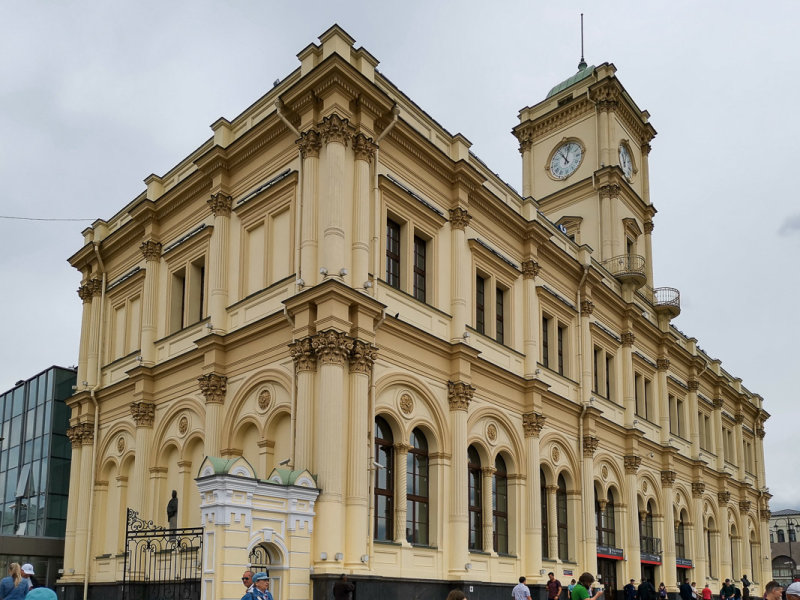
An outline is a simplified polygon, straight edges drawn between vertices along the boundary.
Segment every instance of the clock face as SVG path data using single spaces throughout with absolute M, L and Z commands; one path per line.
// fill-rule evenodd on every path
M 558 179 L 565 179 L 576 171 L 582 160 L 582 148 L 580 144 L 574 141 L 570 141 L 565 143 L 558 148 L 553 155 L 550 162 L 550 172 L 552 176 Z
M 629 179 L 632 177 L 633 171 L 633 166 L 631 157 L 627 146 L 623 144 L 619 148 L 619 163 L 622 170 L 626 177 Z

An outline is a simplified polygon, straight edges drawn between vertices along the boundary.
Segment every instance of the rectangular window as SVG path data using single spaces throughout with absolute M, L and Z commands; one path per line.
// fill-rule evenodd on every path
M 682 398 L 677 398 L 676 401 L 677 430 L 677 435 L 681 437 L 685 437 L 686 433 L 684 411 L 684 402 Z
M 545 368 L 549 368 L 550 364 L 549 357 L 550 346 L 549 342 L 550 318 L 544 316 L 542 319 L 541 335 L 542 343 L 542 363 Z
M 701 450 L 707 449 L 705 432 L 704 423 L 704 416 L 702 412 L 698 412 L 697 416 L 699 439 L 699 446 Z
M 170 325 L 169 332 L 173 333 L 182 329 L 184 321 L 185 313 L 186 279 L 186 269 L 182 268 L 172 273 L 171 297 L 170 316 Z
M 504 342 L 504 291 L 500 288 L 496 288 L 496 321 L 495 338 L 498 343 L 503 344 Z
M 387 222 L 386 253 L 386 280 L 389 285 L 400 290 L 400 225 L 388 218 Z
M 592 391 L 598 394 L 601 384 L 601 379 L 600 366 L 602 359 L 603 351 L 599 347 L 595 346 L 593 356 L 593 387 Z
M 414 265 L 413 270 L 414 274 L 413 281 L 413 294 L 416 299 L 422 302 L 426 302 L 426 251 L 427 245 L 425 240 L 418 236 L 414 236 Z
M 482 334 L 485 334 L 485 279 L 479 276 L 476 276 L 476 309 L 475 326 L 477 331 Z
M 557 332 L 557 344 L 558 374 L 565 375 L 565 348 L 566 326 L 559 325 Z
M 635 377 L 634 393 L 635 397 L 635 411 L 636 415 L 650 421 L 652 416 L 652 407 L 650 406 L 651 380 L 636 372 Z
M 201 257 L 183 267 L 172 272 L 172 279 L 169 318 L 169 332 L 173 333 L 200 321 L 204 317 L 205 305 L 205 257 Z
M 605 361 L 605 395 L 610 401 L 612 398 L 612 382 L 614 369 L 613 368 L 613 356 L 609 354 L 606 354 Z

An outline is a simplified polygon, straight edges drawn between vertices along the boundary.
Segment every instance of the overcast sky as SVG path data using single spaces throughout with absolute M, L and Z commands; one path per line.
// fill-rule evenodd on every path
M 541 101 L 550 88 L 575 72 L 580 55 L 579 14 L 585 12 L 585 51 L 588 64 L 615 63 L 618 77 L 658 131 L 650 153 L 651 199 L 658 210 L 653 238 L 655 285 L 680 288 L 683 312 L 673 323 L 766 401 L 766 465 L 773 510 L 800 506 L 800 474 L 797 341 L 800 337 L 798 254 L 800 250 L 800 204 L 791 177 L 798 172 L 800 129 L 797 117 L 800 2 L 595 1 L 427 2 L 213 2 L 49 2 L 0 0 L 0 215 L 39 218 L 109 218 L 143 190 L 145 176 L 164 173 L 211 136 L 209 125 L 221 116 L 232 119 L 299 65 L 295 55 L 336 22 L 380 61 L 379 70 L 451 133 L 463 133 L 473 144 L 472 150 L 507 182 L 521 189 L 521 167 L 517 141 L 510 133 L 520 108 Z M 0 347 L 0 392 L 54 364 L 76 365 L 81 305 L 76 292 L 81 276 L 65 262 L 82 244 L 81 232 L 90 222 L 1 220 L 0 225 L 0 307 L 7 323 Z

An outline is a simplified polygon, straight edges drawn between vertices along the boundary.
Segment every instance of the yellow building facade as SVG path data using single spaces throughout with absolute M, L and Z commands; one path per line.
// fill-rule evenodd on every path
M 718 588 L 722 579 L 748 573 L 760 593 L 769 577 L 768 507 L 763 460 L 764 402 L 669 322 L 681 312 L 678 290 L 654 287 L 652 245 L 655 209 L 649 195 L 648 154 L 655 131 L 607 64 L 582 68 L 539 103 L 521 110 L 515 131 L 524 167 L 521 195 L 472 154 L 466 137 L 448 132 L 376 70 L 378 61 L 336 25 L 298 54 L 300 66 L 231 122 L 222 117 L 211 126 L 214 135 L 167 173 L 146 178 L 146 190 L 116 214 L 84 230 L 84 245 L 69 260 L 81 274 L 82 322 L 77 390 L 71 401 L 72 464 L 63 586 L 64 597 L 102 596 L 132 574 L 126 558 L 126 506 L 163 527 L 172 489 L 179 494 L 178 527 L 203 527 L 202 551 L 187 558 L 204 600 L 241 597 L 241 572 L 252 563 L 269 570 L 275 600 L 328 598 L 333 578 L 348 572 L 361 598 L 408 592 L 439 598 L 457 584 L 481 598 L 505 598 L 520 574 L 537 586 L 551 570 L 563 583 L 587 570 L 600 575 L 610 594 L 644 575 L 675 589 L 679 576 Z

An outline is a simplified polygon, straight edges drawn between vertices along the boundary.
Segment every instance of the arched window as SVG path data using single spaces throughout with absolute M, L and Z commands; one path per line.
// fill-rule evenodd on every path
M 501 456 L 498 456 L 495 461 L 495 472 L 493 482 L 493 547 L 495 552 L 507 554 L 509 550 L 508 547 L 508 483 L 507 472 L 505 462 Z
M 681 516 L 676 525 L 675 538 L 675 545 L 676 557 L 681 558 L 687 558 L 686 545 L 686 540 L 684 518 L 683 519 L 684 514 L 682 511 Z
M 410 439 L 410 447 L 407 457 L 407 509 L 406 538 L 409 543 L 424 545 L 429 545 L 429 468 L 428 445 L 424 434 L 418 429 L 413 429 Z
M 652 501 L 647 501 L 646 511 L 643 517 L 640 521 L 640 544 L 641 552 L 651 554 L 661 554 L 660 539 L 656 538 L 654 534 L 654 529 L 653 508 Z
M 548 499 L 546 481 L 544 472 L 540 468 L 540 486 L 541 508 L 542 530 L 542 557 L 549 558 L 549 539 L 548 516 Z
M 482 506 L 481 467 L 480 458 L 477 451 L 473 446 L 468 447 L 468 498 L 469 520 L 469 541 L 468 546 L 470 550 L 482 550 Z
M 609 490 L 605 502 L 601 502 L 596 498 L 595 506 L 596 516 L 597 543 L 604 546 L 615 547 L 615 517 L 613 496 Z
M 378 540 L 389 541 L 393 540 L 394 504 L 394 460 L 393 437 L 391 430 L 387 422 L 382 417 L 377 417 L 375 421 L 375 462 L 381 466 L 375 468 L 374 495 L 374 539 Z
M 786 541 L 784 532 L 782 529 L 778 529 L 780 530 L 777 530 L 777 539 L 778 543 L 783 543 Z
M 713 519 L 709 518 L 707 524 L 705 532 L 706 552 L 707 565 L 709 577 L 715 577 L 715 568 L 716 550 L 714 546 L 713 532 L 714 528 L 714 523 Z
M 556 495 L 556 503 L 558 542 L 558 558 L 562 560 L 569 560 L 568 518 L 567 503 L 567 492 L 564 478 L 561 474 L 558 478 L 558 484 Z

